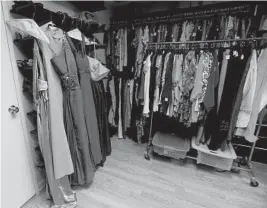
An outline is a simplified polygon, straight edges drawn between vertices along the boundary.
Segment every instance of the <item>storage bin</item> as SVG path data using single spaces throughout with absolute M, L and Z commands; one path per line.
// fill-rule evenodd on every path
M 220 149 L 216 151 L 209 150 L 207 146 L 208 145 L 202 145 L 197 146 L 194 139 L 192 139 L 192 148 L 196 149 L 198 152 L 197 160 L 197 164 L 203 164 L 224 170 L 231 170 L 231 169 L 233 162 L 237 157 L 233 147 L 231 143 L 227 144 L 226 150 L 225 151 L 221 151 Z
M 184 139 L 174 135 L 165 133 L 157 132 L 154 137 L 152 142 L 153 146 L 153 151 L 160 155 L 162 155 L 176 159 L 183 159 L 187 156 L 186 155 L 190 148 L 190 140 L 188 139 Z

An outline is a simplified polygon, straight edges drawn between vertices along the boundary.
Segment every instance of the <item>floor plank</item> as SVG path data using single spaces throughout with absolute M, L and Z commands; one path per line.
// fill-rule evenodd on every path
M 130 140 L 121 140 L 114 138 L 112 140 L 112 154 L 108 157 L 104 167 L 99 168 L 96 173 L 93 183 L 89 188 L 76 190 L 78 199 L 78 208 L 138 208 L 142 207 L 151 208 L 175 208 L 179 207 L 192 208 L 262 208 L 267 206 L 267 164 L 252 163 L 260 186 L 256 188 L 249 186 L 250 178 L 247 172 L 243 171 L 239 174 L 227 172 L 217 172 L 213 169 L 209 167 L 201 165 L 196 165 L 194 161 L 188 160 L 187 163 L 183 164 L 175 160 L 158 156 L 149 161 L 145 160 L 143 156 L 145 145 L 140 145 L 136 144 Z M 23 208 L 34 208 L 49 207 L 51 202 L 45 199 L 45 194 L 41 193 L 40 195 L 35 197 L 23 206 Z

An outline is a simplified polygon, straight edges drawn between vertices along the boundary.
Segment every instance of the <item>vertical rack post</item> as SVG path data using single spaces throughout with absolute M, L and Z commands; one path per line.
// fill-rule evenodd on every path
M 144 156 L 146 160 L 150 160 L 150 155 L 153 147 L 152 146 L 152 140 L 153 142 L 152 133 L 153 117 L 154 112 L 152 111 L 151 115 L 149 133 L 149 138 L 146 149 L 146 154 L 145 152 Z

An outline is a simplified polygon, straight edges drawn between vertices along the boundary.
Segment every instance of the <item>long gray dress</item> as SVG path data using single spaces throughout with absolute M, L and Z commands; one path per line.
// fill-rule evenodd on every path
M 103 158 L 102 156 L 100 144 L 100 139 L 98 126 L 96 112 L 95 104 L 93 94 L 91 83 L 91 77 L 89 69 L 89 64 L 88 59 L 85 53 L 85 49 L 83 41 L 82 47 L 82 51 L 78 51 L 75 47 L 70 38 L 66 35 L 67 40 L 68 40 L 75 57 L 78 70 L 80 77 L 80 81 L 82 96 L 83 105 L 83 109 L 86 125 L 86 127 L 87 133 L 89 137 L 89 141 L 91 148 L 94 164 L 97 165 L 101 163 Z M 83 40 L 84 42 L 84 37 Z
M 45 68 L 43 62 L 45 56 L 41 57 L 39 44 L 38 44 L 36 39 L 34 42 L 33 58 L 34 62 L 33 67 L 33 95 L 36 107 L 37 113 L 37 119 L 38 139 L 41 151 L 44 159 L 46 175 L 47 188 L 46 190 L 48 194 L 52 199 L 55 205 L 51 207 L 63 208 L 63 207 L 67 208 L 76 207 L 76 195 L 71 189 L 67 175 L 56 179 L 55 172 L 55 166 L 53 160 L 54 155 L 52 150 L 53 146 L 51 130 L 50 106 L 50 102 L 48 94 L 50 89 L 48 87 L 47 76 L 48 68 Z M 66 162 L 64 159 L 63 163 Z M 41 41 L 38 42 L 41 43 Z M 65 159 L 68 160 L 68 158 Z
M 70 180 L 71 184 L 76 185 L 86 185 L 90 183 L 94 177 L 94 173 L 95 169 L 91 155 L 91 148 L 88 139 L 88 137 L 84 115 L 82 98 L 82 94 L 79 83 L 78 79 L 76 62 L 68 42 L 65 37 L 63 44 L 63 47 L 60 53 L 55 57 L 51 61 L 55 69 L 60 76 L 63 89 L 63 108 L 65 127 L 66 132 L 69 144 L 74 167 L 74 173 L 70 176 Z

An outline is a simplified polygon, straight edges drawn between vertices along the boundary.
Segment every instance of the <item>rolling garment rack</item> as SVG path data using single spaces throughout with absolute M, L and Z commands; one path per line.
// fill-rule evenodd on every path
M 147 50 L 151 51 L 164 50 L 172 50 L 176 52 L 179 51 L 186 51 L 195 50 L 216 49 L 223 48 L 228 49 L 247 48 L 251 47 L 259 49 L 266 47 L 266 41 L 262 46 L 260 41 L 267 40 L 267 37 L 256 37 L 252 38 L 240 39 L 218 40 L 197 41 L 177 42 L 162 42 L 156 43 L 148 42 Z M 250 185 L 256 187 L 260 184 L 256 180 L 252 167 L 251 162 L 254 150 L 255 150 L 256 142 L 254 142 L 251 149 L 249 158 L 245 162 L 246 168 L 240 167 L 239 163 L 235 166 L 232 167 L 235 172 L 237 172 L 240 170 L 251 172 L 251 176 L 252 174 Z M 153 152 L 153 143 L 152 145 L 153 140 L 152 136 L 153 116 L 154 112 L 152 110 L 150 120 L 149 139 L 147 144 L 146 151 L 144 155 L 145 159 L 150 160 L 151 156 Z M 259 126 L 257 130 L 255 135 L 258 136 L 261 128 L 263 118 L 267 111 L 262 111 L 259 115 Z M 197 161 L 197 157 L 187 156 L 186 157 Z M 239 144 L 234 144 L 237 145 Z
M 261 15 L 266 14 L 267 9 L 265 4 L 258 2 L 253 3 L 227 2 L 209 5 L 200 5 L 195 7 L 174 9 L 167 11 L 163 11 L 144 14 L 141 14 L 135 11 L 133 13 L 128 19 L 124 17 L 129 14 L 116 14 L 111 20 L 110 25 L 111 29 L 128 28 L 135 26 L 141 26 L 153 24 L 167 24 L 174 23 L 186 20 L 205 19 L 225 15 L 232 15 L 242 17 L 251 17 L 251 30 L 255 35 L 250 38 L 242 39 L 209 40 L 203 41 L 170 42 L 149 42 L 145 48 L 150 51 L 165 50 L 169 50 L 185 52 L 192 50 L 219 49 L 219 48 L 230 49 L 234 49 L 251 47 L 255 48 L 266 47 L 266 41 L 263 46 L 260 41 L 267 40 L 267 37 L 255 37 L 260 35 L 258 32 L 258 25 L 261 19 Z M 255 148 L 255 144 L 253 144 L 251 150 L 249 158 L 246 162 L 246 168 L 240 167 L 239 163 L 235 168 L 241 170 L 251 172 L 252 175 L 250 185 L 256 187 L 258 183 L 255 178 L 252 168 L 251 163 L 252 156 Z M 152 137 L 152 129 L 154 113 L 151 111 L 150 116 L 149 139 L 144 156 L 148 160 L 149 160 L 153 151 Z M 185 157 L 196 160 L 198 158 L 187 156 Z M 256 136 L 260 133 L 257 131 Z

